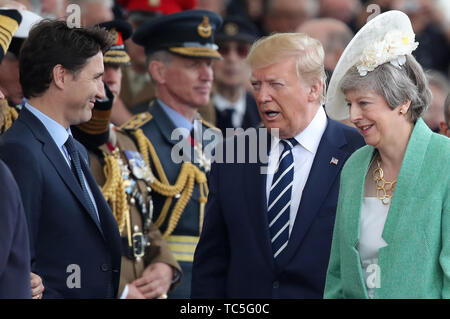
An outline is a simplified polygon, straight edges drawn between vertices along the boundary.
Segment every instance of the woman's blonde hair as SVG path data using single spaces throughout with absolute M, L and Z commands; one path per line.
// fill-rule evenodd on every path
M 317 40 L 303 33 L 276 33 L 269 36 L 261 38 L 253 44 L 247 57 L 247 62 L 251 69 L 255 69 L 265 67 L 275 63 L 279 63 L 292 56 L 297 57 L 296 64 L 296 71 L 299 79 L 303 79 L 312 84 L 313 80 L 321 80 L 323 87 L 320 98 L 320 102 L 324 104 L 326 92 L 326 75 L 324 67 L 324 50 L 322 44 Z

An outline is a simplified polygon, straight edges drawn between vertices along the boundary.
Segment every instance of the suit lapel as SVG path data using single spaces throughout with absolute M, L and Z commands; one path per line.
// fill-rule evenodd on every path
M 327 127 L 322 137 L 316 154 L 304 189 L 299 207 L 287 247 L 285 252 L 279 256 L 278 262 L 281 267 L 287 263 L 294 255 L 300 245 L 320 208 L 324 203 L 331 186 L 339 174 L 344 163 L 350 154 L 340 149 L 341 146 L 346 144 L 346 139 L 341 129 L 333 122 L 328 120 Z M 333 157 L 338 160 L 337 164 L 331 163 Z
M 254 223 L 254 228 L 257 235 L 257 241 L 260 245 L 260 249 L 268 263 L 273 269 L 274 263 L 269 231 L 267 213 L 266 182 L 266 178 L 265 169 L 267 169 L 267 163 L 261 162 L 261 158 L 258 156 L 258 163 L 248 164 L 244 171 L 244 188 L 246 196 L 249 200 L 245 202 L 250 216 L 250 220 Z M 270 151 L 270 134 L 258 134 L 258 145 L 261 147 L 260 143 L 261 139 L 266 139 L 268 145 L 267 150 Z
M 417 186 L 421 183 L 417 181 L 422 169 L 422 165 L 432 133 L 428 128 L 421 118 L 417 122 L 412 133 L 403 159 L 396 186 L 382 236 L 383 238 L 388 244 L 394 240 L 396 234 L 395 230 L 398 223 L 409 204 L 410 198 L 414 196 L 417 192 Z
M 36 138 L 43 143 L 43 151 L 50 162 L 55 168 L 58 174 L 69 189 L 82 205 L 84 207 L 84 211 L 92 218 L 101 232 L 102 232 L 97 220 L 98 219 L 91 216 L 89 208 L 86 203 L 81 189 L 78 185 L 78 182 L 72 172 L 62 154 L 44 126 L 34 115 L 25 108 L 20 113 L 20 118 L 33 132 Z M 80 161 L 84 163 L 84 159 Z M 88 174 L 84 173 L 86 177 Z

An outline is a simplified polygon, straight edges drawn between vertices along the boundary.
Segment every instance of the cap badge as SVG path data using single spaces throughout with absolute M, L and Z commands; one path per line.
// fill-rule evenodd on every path
M 197 30 L 199 35 L 204 38 L 207 38 L 211 36 L 212 30 L 211 23 L 210 25 L 209 19 L 207 16 L 203 16 L 203 20 L 202 23 L 199 24 Z
M 160 5 L 161 0 L 148 0 L 149 5 L 155 7 Z
M 114 44 L 117 43 L 118 39 L 118 31 L 117 33 L 116 29 L 112 28 L 109 32 Z
M 237 34 L 239 30 L 238 31 L 238 26 L 234 23 L 227 23 L 224 27 L 224 32 L 229 36 L 233 36 Z

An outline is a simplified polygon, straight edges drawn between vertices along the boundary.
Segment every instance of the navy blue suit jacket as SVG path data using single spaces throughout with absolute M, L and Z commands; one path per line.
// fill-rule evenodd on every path
M 11 173 L 5 164 L 0 159 L 0 183 L 1 187 L 0 194 L 0 299 L 7 298 L 17 299 L 18 298 L 31 298 L 30 277 L 30 260 L 28 231 L 19 190 L 17 185 Z
M 209 182 L 210 191 L 205 216 L 204 226 L 194 257 L 191 298 L 322 298 L 331 245 L 338 195 L 340 171 L 345 162 L 352 153 L 364 144 L 362 136 L 354 129 L 332 120 L 328 119 L 328 123 L 318 148 L 303 194 L 287 247 L 275 264 L 271 247 L 267 215 L 266 184 L 266 175 L 259 172 L 263 165 L 260 161 L 253 164 L 213 164 Z M 337 164 L 329 163 L 333 157 L 339 160 Z
M 80 186 L 62 154 L 42 123 L 28 109 L 23 109 L 11 128 L 0 137 L 0 156 L 10 168 L 20 189 L 30 235 L 31 263 L 31 270 L 41 276 L 45 287 L 44 298 L 114 298 L 117 294 L 120 271 L 121 254 L 120 237 L 117 224 L 111 211 L 89 170 L 87 151 L 76 141 L 76 146 L 81 154 L 82 169 L 95 199 L 100 221 L 90 214 Z

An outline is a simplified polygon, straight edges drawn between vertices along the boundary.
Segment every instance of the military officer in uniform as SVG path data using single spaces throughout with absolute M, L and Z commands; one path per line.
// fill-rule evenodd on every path
M 135 142 L 123 131 L 110 124 L 110 116 L 114 97 L 120 93 L 121 73 L 121 67 L 129 64 L 130 58 L 126 52 L 123 41 L 131 36 L 132 29 L 128 22 L 116 20 L 103 23 L 98 26 L 107 29 L 114 41 L 114 45 L 104 55 L 105 72 L 102 79 L 106 85 L 107 97 L 104 101 L 97 101 L 93 110 L 93 116 L 89 122 L 72 127 L 72 132 L 76 139 L 86 146 L 90 156 L 91 170 L 104 195 L 111 207 L 120 229 L 123 247 L 121 271 L 119 290 L 119 297 L 131 299 L 138 298 L 167 298 L 168 289 L 175 287 L 181 279 L 181 268 L 175 259 L 157 227 L 151 221 L 153 212 L 152 191 L 149 185 L 151 178 L 150 172 L 137 148 Z
M 183 278 L 179 286 L 169 294 L 169 298 L 189 298 L 193 256 L 198 240 L 203 221 L 205 204 L 207 200 L 207 175 L 210 165 L 205 149 L 215 138 L 202 139 L 204 132 L 209 128 L 214 133 L 220 132 L 210 124 L 202 120 L 197 111 L 209 102 L 213 77 L 212 60 L 221 58 L 214 43 L 214 32 L 222 23 L 220 16 L 215 13 L 204 10 L 190 10 L 156 18 L 137 29 L 132 38 L 136 43 L 145 47 L 150 75 L 156 89 L 156 100 L 148 107 L 146 112 L 138 114 L 122 127 L 134 136 L 145 159 L 151 170 L 153 180 L 151 184 L 154 207 L 153 221 L 159 227 L 183 271 Z M 190 145 L 189 149 L 183 148 L 181 153 L 175 150 L 182 143 Z M 182 161 L 174 155 L 182 153 Z
M 38 23 L 42 18 L 33 12 L 26 10 L 20 10 L 21 20 L 18 29 L 13 32 L 9 31 L 10 25 L 3 27 L 3 32 L 7 32 L 2 37 L 8 36 L 12 35 L 11 42 L 6 51 L 2 54 L 2 58 L 0 62 L 0 89 L 2 93 L 0 101 L 0 134 L 4 133 L 18 117 L 18 113 L 23 97 L 22 89 L 19 79 L 19 53 L 22 45 L 28 36 L 28 34 L 34 24 Z M 18 3 L 12 2 L 4 4 L 5 7 L 20 7 Z

